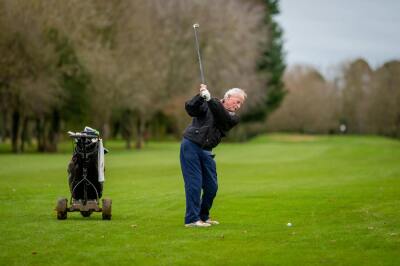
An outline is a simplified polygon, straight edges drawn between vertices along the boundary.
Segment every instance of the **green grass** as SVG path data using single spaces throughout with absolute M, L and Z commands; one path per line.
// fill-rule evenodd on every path
M 58 221 L 53 210 L 58 196 L 69 196 L 66 174 L 66 167 L 71 155 L 67 153 L 53 154 L 0 154 L 0 265 L 236 265 L 400 265 L 400 142 L 378 137 L 367 137 L 267 135 L 242 144 L 223 144 L 215 150 L 219 179 L 219 191 L 211 214 L 222 224 L 209 228 L 183 228 L 184 192 L 178 157 L 179 143 L 150 143 L 143 151 L 124 151 L 121 143 L 109 143 L 110 153 L 106 158 L 106 179 L 104 195 L 113 199 L 113 216 L 111 221 L 102 221 L 100 213 L 95 213 L 89 218 L 83 218 L 77 213 L 70 213 L 66 221 Z M 286 226 L 289 221 L 293 227 Z

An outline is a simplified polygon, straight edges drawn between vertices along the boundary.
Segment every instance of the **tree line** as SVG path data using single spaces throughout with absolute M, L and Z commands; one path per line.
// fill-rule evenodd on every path
M 183 103 L 195 94 L 199 85 L 198 69 L 194 46 L 192 24 L 200 23 L 200 46 L 205 67 L 207 84 L 214 97 L 221 97 L 226 89 L 233 87 L 241 87 L 246 90 L 249 96 L 243 115 L 249 117 L 248 121 L 261 121 L 274 109 L 265 104 L 272 99 L 277 107 L 283 97 L 273 98 L 268 95 L 283 95 L 283 86 L 279 81 L 285 68 L 282 50 L 281 31 L 273 18 L 279 12 L 277 0 L 253 0 L 221 1 L 201 0 L 185 1 L 137 0 L 133 1 L 113 0 L 63 1 L 25 0 L 2 0 L 0 6 L 0 141 L 10 142 L 14 152 L 21 152 L 29 145 L 36 145 L 39 151 L 56 151 L 58 143 L 68 130 L 81 130 L 86 124 L 99 129 L 105 139 L 119 137 L 125 138 L 128 149 L 134 145 L 140 149 L 146 138 L 161 138 L 168 135 L 179 136 L 190 119 L 184 112 Z
M 324 134 L 333 133 L 366 134 L 377 134 L 396 138 L 400 138 L 400 61 L 394 60 L 388 61 L 374 71 L 364 59 L 358 59 L 341 65 L 334 77 L 327 79 L 313 67 L 301 66 L 292 67 L 285 74 L 284 80 L 287 94 L 279 109 L 271 115 L 267 126 L 269 131 L 281 131 Z

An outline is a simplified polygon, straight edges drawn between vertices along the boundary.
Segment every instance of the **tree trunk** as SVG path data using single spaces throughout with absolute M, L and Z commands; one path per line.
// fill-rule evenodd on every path
M 136 146 L 135 144 L 136 149 L 142 149 L 144 145 L 144 130 L 145 124 L 144 119 L 142 119 L 139 115 L 136 125 L 136 130 L 137 134 L 136 135 Z
M 130 150 L 132 147 L 131 143 L 132 141 L 132 129 L 127 127 L 127 125 L 125 125 L 125 127 L 122 132 L 123 132 L 123 138 L 124 138 L 126 142 L 125 145 L 126 149 Z
M 20 137 L 19 139 L 20 127 L 20 114 L 18 111 L 14 111 L 12 115 L 12 128 L 11 132 L 12 148 L 12 152 L 17 153 L 20 151 L 19 148 L 19 143 Z
M 45 123 L 43 118 L 37 118 L 36 121 L 36 128 L 37 146 L 37 151 L 40 152 L 44 152 L 45 150 L 45 134 L 44 125 Z
M 45 146 L 45 150 L 49 152 L 55 152 L 57 151 L 57 147 L 59 136 L 61 120 L 60 118 L 60 114 L 58 110 L 54 110 L 53 113 L 51 120 L 51 125 L 49 129 L 48 136 L 49 141 L 47 146 Z
M 20 147 L 20 151 L 23 152 L 25 151 L 25 143 L 28 142 L 29 137 L 28 130 L 28 123 L 29 121 L 27 117 L 26 116 L 23 120 L 21 134 Z
M 132 146 L 131 143 L 131 136 L 130 136 L 126 138 L 126 149 L 130 150 Z
M 0 136 L 0 142 L 2 142 L 6 140 L 9 136 L 8 123 L 8 112 L 5 110 L 3 110 L 1 111 L 2 115 L 1 119 L 2 119 L 1 125 Z
M 100 133 L 103 139 L 103 140 L 108 139 L 111 134 L 110 131 L 111 131 L 110 128 L 109 123 L 103 123 L 103 124 L 100 129 Z

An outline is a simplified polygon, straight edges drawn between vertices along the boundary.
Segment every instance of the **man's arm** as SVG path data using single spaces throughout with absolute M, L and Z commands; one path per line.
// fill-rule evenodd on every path
M 204 98 L 203 98 L 198 94 L 195 96 L 190 100 L 185 103 L 185 107 L 186 111 L 189 115 L 193 117 L 197 117 L 202 115 L 206 113 L 207 109 Z
M 215 98 L 211 98 L 207 103 L 210 110 L 213 114 L 216 124 L 217 127 L 224 131 L 228 131 L 232 128 L 239 123 L 239 118 L 236 114 L 228 112 L 223 106 L 219 100 Z

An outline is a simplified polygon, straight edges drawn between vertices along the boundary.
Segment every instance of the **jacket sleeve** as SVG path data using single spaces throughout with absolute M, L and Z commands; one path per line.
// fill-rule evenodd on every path
M 216 124 L 217 127 L 225 132 L 230 130 L 232 128 L 239 123 L 239 118 L 236 114 L 228 112 L 223 106 L 219 100 L 215 98 L 212 98 L 211 100 L 207 102 L 208 106 L 214 117 Z
M 195 96 L 190 100 L 186 102 L 185 103 L 185 109 L 188 114 L 192 117 L 198 117 L 204 115 L 207 111 L 207 105 L 205 104 L 205 100 L 198 94 Z

